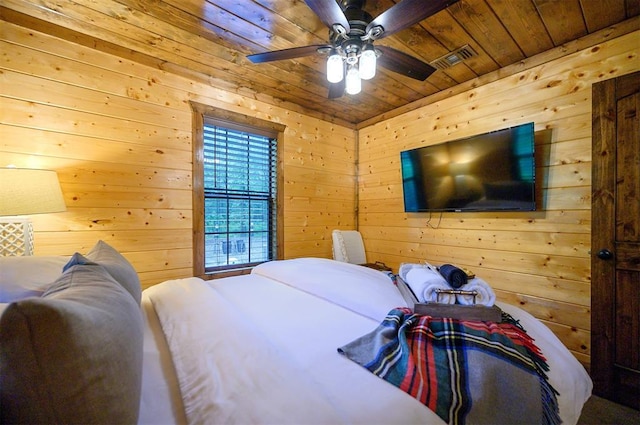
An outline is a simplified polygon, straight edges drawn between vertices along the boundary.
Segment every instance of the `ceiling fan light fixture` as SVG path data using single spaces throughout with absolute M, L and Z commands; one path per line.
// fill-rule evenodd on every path
M 363 9 L 367 0 L 304 0 L 307 4 L 329 30 L 328 44 L 310 45 L 247 55 L 248 59 L 254 63 L 258 63 L 303 57 L 316 53 L 328 56 L 326 65 L 330 99 L 338 98 L 344 94 L 356 94 L 361 91 L 362 79 L 372 79 L 376 74 L 377 65 L 415 80 L 425 81 L 437 68 L 390 46 L 373 47 L 374 42 L 411 26 L 445 9 L 459 0 L 399 0 L 375 18 Z
M 341 81 L 344 77 L 344 67 L 343 60 L 341 56 L 336 50 L 332 50 L 327 60 L 327 80 L 331 83 L 337 83 Z
M 359 64 L 359 78 L 367 80 L 372 79 L 376 73 L 376 66 L 377 56 L 375 51 L 372 46 L 364 49 L 361 54 Z
M 345 86 L 345 90 L 348 94 L 353 95 L 360 93 L 361 89 L 361 79 L 359 73 L 358 68 L 354 66 L 350 66 L 348 70 L 346 76 Z

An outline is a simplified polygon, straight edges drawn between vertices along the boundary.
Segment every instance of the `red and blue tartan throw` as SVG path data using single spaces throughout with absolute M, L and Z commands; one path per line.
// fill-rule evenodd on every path
M 398 308 L 391 311 L 375 330 L 338 349 L 340 353 L 419 400 L 449 424 L 519 424 L 523 423 L 553 425 L 561 423 L 556 391 L 548 381 L 546 373 L 549 369 L 545 358 L 532 339 L 514 318 L 503 312 L 501 323 L 458 320 L 417 315 L 408 308 Z

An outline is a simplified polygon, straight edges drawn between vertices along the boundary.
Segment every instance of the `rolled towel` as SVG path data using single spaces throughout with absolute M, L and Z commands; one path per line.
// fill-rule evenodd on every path
M 419 302 L 437 302 L 445 304 L 454 304 L 456 300 L 456 295 L 444 293 L 440 294 L 436 293 L 438 289 L 448 290 L 452 289 L 446 281 L 433 267 L 427 266 L 420 266 L 418 267 L 412 267 L 406 274 L 406 279 L 404 279 L 407 284 L 415 294 Z
M 450 264 L 444 264 L 438 268 L 439 273 L 441 274 L 453 289 L 458 289 L 467 283 L 467 275 L 464 271 L 457 267 Z
M 467 284 L 459 288 L 459 290 L 468 291 L 475 291 L 478 293 L 475 297 L 475 304 L 490 307 L 494 305 L 496 297 L 492 289 L 488 283 L 481 279 L 476 277 L 468 282 Z M 474 305 L 474 295 L 465 295 L 459 294 L 455 296 L 458 304 L 467 305 Z
M 398 274 L 401 278 L 403 280 L 407 283 L 407 275 L 410 270 L 414 268 L 422 268 L 426 267 L 425 265 L 416 263 L 402 263 L 399 268 L 399 270 Z

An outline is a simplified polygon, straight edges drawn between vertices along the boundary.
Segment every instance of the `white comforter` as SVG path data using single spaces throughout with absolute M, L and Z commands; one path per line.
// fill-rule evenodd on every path
M 145 290 L 145 301 L 155 309 L 168 345 L 188 424 L 233 423 L 332 423 L 433 423 L 443 423 L 439 417 L 410 396 L 337 353 L 337 348 L 374 329 L 392 308 L 406 304 L 387 276 L 379 272 L 358 266 L 324 259 L 295 259 L 262 264 L 249 275 L 206 282 L 196 278 L 169 281 Z M 501 305 L 503 309 L 519 319 L 549 360 L 551 383 L 559 392 L 560 413 L 565 424 L 576 423 L 582 406 L 591 393 L 591 382 L 583 368 L 552 333 L 537 320 L 516 307 Z M 160 370 L 156 364 L 156 371 L 148 372 L 143 385 L 143 406 L 140 422 L 161 420 L 146 410 L 157 404 L 149 393 L 158 387 L 152 375 Z M 167 422 L 180 421 L 179 412 L 173 411 Z M 171 373 L 165 370 L 161 373 L 171 378 Z

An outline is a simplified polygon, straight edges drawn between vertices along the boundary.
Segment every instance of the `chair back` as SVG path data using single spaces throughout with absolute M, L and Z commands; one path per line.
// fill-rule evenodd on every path
M 351 230 L 335 230 L 332 232 L 333 252 L 333 256 L 334 260 L 356 264 L 366 264 L 366 258 L 363 240 L 359 231 Z

